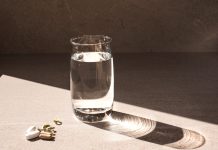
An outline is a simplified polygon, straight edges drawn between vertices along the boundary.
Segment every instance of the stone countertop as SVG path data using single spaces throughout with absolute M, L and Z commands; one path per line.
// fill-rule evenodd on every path
M 193 145 L 199 142 L 200 135 L 204 136 L 205 143 L 197 149 L 207 150 L 205 149 L 215 150 L 218 145 L 218 139 L 216 135 L 218 134 L 218 102 L 217 98 L 218 94 L 218 55 L 215 53 L 159 53 L 155 54 L 114 54 L 115 74 L 115 89 L 114 118 L 119 119 L 123 116 L 130 119 L 125 120 L 125 125 L 122 123 L 106 129 L 105 125 L 85 124 L 75 119 L 72 112 L 69 90 L 69 55 L 56 54 L 46 55 L 0 55 L 0 71 L 1 75 L 0 82 L 0 114 L 1 118 L 0 123 L 0 149 L 23 149 L 67 149 L 145 149 L 160 150 L 184 147 L 189 144 Z M 45 123 L 52 123 L 53 118 L 59 118 L 63 122 L 63 126 L 57 126 L 57 135 L 55 141 L 48 141 L 36 140 L 31 142 L 26 140 L 24 135 L 27 128 L 31 125 L 41 126 Z M 149 133 L 141 137 L 138 133 L 143 134 L 146 129 L 140 130 L 144 125 L 146 121 L 156 124 Z M 135 131 L 135 127 L 139 129 L 135 135 L 132 131 Z M 137 126 L 129 126 L 137 121 Z M 125 126 L 126 132 L 120 128 Z M 163 138 L 170 139 L 164 142 Z M 180 138 L 180 133 L 183 133 Z

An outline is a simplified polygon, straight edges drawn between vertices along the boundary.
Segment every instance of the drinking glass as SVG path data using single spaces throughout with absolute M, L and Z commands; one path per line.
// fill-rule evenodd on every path
M 84 36 L 73 38 L 70 40 L 73 47 L 71 57 L 70 80 L 71 96 L 74 114 L 80 120 L 84 122 L 95 122 L 104 120 L 111 112 L 113 104 L 114 94 L 114 83 L 113 60 L 110 45 L 112 39 L 110 37 L 102 35 L 82 35 Z

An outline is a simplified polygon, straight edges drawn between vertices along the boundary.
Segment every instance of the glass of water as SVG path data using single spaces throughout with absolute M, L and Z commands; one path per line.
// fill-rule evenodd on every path
M 114 83 L 113 60 L 110 45 L 112 39 L 110 37 L 102 35 L 84 35 L 80 37 L 71 38 L 71 43 L 73 47 L 71 57 L 71 66 L 70 73 L 71 97 L 75 116 L 80 120 L 84 122 L 95 122 L 104 120 L 111 112 L 113 104 L 114 94 Z

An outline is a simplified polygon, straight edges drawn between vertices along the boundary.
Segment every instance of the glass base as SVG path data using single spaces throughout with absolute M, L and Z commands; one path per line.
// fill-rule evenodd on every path
M 107 109 L 97 108 L 76 108 L 78 109 L 74 109 L 74 113 L 77 118 L 81 121 L 85 122 L 86 123 L 91 123 L 103 121 L 111 114 L 112 110 L 112 108 Z

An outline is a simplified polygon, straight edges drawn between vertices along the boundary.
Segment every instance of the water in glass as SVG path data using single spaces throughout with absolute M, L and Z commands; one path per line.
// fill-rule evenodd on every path
M 74 53 L 71 57 L 71 94 L 73 105 L 75 115 L 81 120 L 89 122 L 100 121 L 104 118 L 107 113 L 109 114 L 112 108 L 113 101 L 114 95 L 114 82 L 113 63 L 113 59 L 111 53 L 107 52 L 80 52 Z

